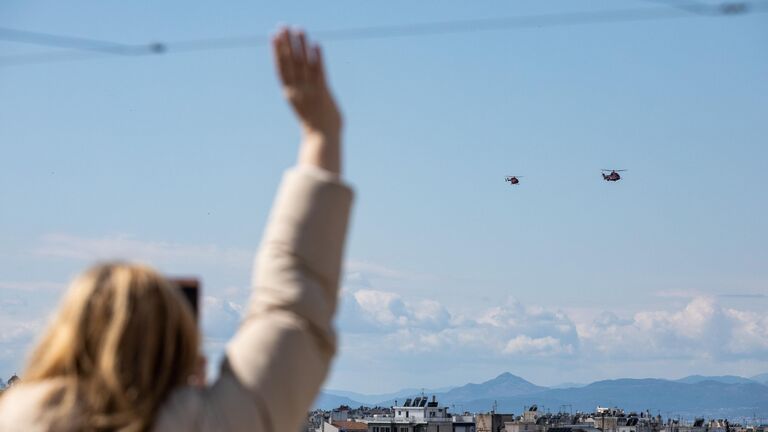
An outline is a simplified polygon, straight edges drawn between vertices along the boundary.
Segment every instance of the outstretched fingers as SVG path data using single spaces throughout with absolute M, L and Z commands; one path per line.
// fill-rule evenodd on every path
M 306 83 L 309 78 L 309 60 L 306 36 L 303 31 L 300 31 L 295 34 L 295 46 L 296 50 L 294 54 L 294 66 L 297 73 L 297 78 L 301 83 Z
M 294 63 L 290 35 L 288 29 L 283 29 L 272 39 L 273 48 L 273 52 L 279 75 L 284 85 L 291 85 L 295 84 L 297 76 Z
M 323 64 L 322 51 L 319 45 L 313 43 L 309 50 L 309 75 L 310 79 L 314 82 L 324 82 L 324 68 Z
M 298 86 L 302 84 L 315 84 L 324 82 L 324 76 L 322 52 L 318 44 L 310 43 L 304 31 L 292 31 L 283 27 L 272 40 L 274 56 L 279 75 L 284 85 L 289 86 Z

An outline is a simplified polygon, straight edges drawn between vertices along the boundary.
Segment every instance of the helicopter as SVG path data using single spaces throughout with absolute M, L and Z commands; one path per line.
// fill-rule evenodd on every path
M 621 176 L 617 173 L 619 172 L 628 171 L 625 169 L 615 170 L 611 170 L 603 169 L 602 175 L 604 180 L 607 181 L 617 181 L 621 179 Z M 610 173 L 606 175 L 607 174 L 604 173 L 608 171 L 610 171 Z
M 510 183 L 510 185 L 518 185 L 519 183 L 519 178 L 522 178 L 522 176 L 506 176 L 504 180 Z

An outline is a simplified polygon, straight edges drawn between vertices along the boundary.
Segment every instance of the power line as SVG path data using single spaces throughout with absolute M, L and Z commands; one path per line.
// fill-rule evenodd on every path
M 675 8 L 694 14 L 711 16 L 726 15 L 732 15 L 746 13 L 752 5 L 748 3 L 740 1 L 727 1 L 717 4 L 708 4 L 700 1 L 688 0 L 643 0 L 655 4 L 660 4 Z M 756 4 L 759 13 L 761 8 L 766 4 Z
M 86 38 L 66 36 L 0 27 L 0 40 L 22 43 L 73 49 L 96 52 L 107 54 L 119 54 L 121 55 L 130 54 L 135 51 L 136 47 L 128 45 L 107 41 Z
M 690 1 L 660 0 L 648 0 L 656 3 L 661 2 L 670 7 L 658 8 L 639 8 L 603 11 L 589 11 L 478 19 L 360 27 L 341 29 L 312 31 L 312 36 L 322 41 L 343 41 L 441 35 L 536 28 L 543 28 L 592 24 L 645 21 L 664 19 L 731 15 L 768 12 L 768 2 L 729 2 L 711 5 Z M 124 44 L 90 39 L 8 29 L 0 29 L 0 40 L 5 40 L 66 48 L 81 51 L 51 52 L 0 56 L 0 67 L 40 63 L 83 60 L 108 56 L 142 56 L 263 46 L 269 44 L 270 36 L 256 35 L 236 37 L 212 38 L 143 44 Z
M 698 1 L 676 0 L 642 0 L 651 3 L 664 5 L 675 8 L 694 14 L 700 14 L 704 15 L 708 13 L 712 8 L 712 6 Z

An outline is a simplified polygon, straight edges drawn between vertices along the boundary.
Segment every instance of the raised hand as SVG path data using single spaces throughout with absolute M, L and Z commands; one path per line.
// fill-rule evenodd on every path
M 303 143 L 298 163 L 316 166 L 335 173 L 340 173 L 340 141 L 342 118 L 326 82 L 321 50 L 315 43 L 310 45 L 303 31 L 294 31 L 283 28 L 273 39 L 273 51 L 284 94 L 300 121 L 303 134 Z

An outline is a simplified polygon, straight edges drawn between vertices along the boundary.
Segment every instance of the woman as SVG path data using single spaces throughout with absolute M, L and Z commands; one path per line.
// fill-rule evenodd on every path
M 0 397 L 0 431 L 232 431 L 251 430 L 297 432 L 325 377 L 336 347 L 332 321 L 336 306 L 341 261 L 353 192 L 339 180 L 341 117 L 325 81 L 320 48 L 308 44 L 303 33 L 283 30 L 273 39 L 273 49 L 284 92 L 301 123 L 303 137 L 297 167 L 284 175 L 258 256 L 253 296 L 241 327 L 229 343 L 219 377 L 209 388 L 195 385 L 200 340 L 192 312 L 176 288 L 148 267 L 119 263 L 96 266 L 73 281 L 54 320 L 30 358 L 22 383 Z

